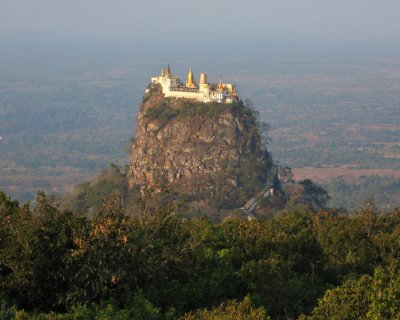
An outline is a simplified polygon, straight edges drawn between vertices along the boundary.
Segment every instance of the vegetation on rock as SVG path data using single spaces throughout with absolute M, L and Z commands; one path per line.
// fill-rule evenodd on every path
M 253 196 L 262 190 L 273 167 L 271 156 L 262 142 L 259 124 L 249 102 L 247 106 L 240 101 L 228 104 L 216 103 L 205 103 L 184 99 L 164 98 L 158 85 L 151 85 L 143 100 L 138 117 L 137 131 L 131 154 L 131 161 L 128 177 L 130 187 L 139 185 L 142 190 L 151 189 L 169 189 L 171 192 L 186 196 L 186 203 L 191 201 L 193 210 L 213 211 L 217 212 L 222 209 L 231 209 L 240 207 Z

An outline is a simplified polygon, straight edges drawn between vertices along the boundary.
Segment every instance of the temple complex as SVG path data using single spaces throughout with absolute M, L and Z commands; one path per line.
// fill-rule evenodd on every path
M 162 69 L 161 73 L 159 76 L 151 78 L 151 83 L 160 84 L 162 88 L 162 91 L 165 97 L 171 97 L 193 99 L 204 102 L 208 102 L 215 101 L 221 103 L 231 103 L 240 99 L 239 98 L 235 84 L 223 83 L 221 78 L 219 83 L 208 83 L 207 78 L 207 74 L 201 72 L 198 84 L 197 83 L 191 66 L 185 83 L 181 83 L 179 78 L 171 73 L 170 68 L 168 64 L 167 70 Z

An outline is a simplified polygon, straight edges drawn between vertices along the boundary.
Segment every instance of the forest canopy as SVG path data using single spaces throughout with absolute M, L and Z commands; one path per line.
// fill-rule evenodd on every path
M 0 318 L 5 319 L 231 319 L 388 319 L 399 317 L 400 276 L 399 272 L 400 238 L 400 210 L 381 214 L 371 202 L 356 212 L 346 214 L 329 211 L 290 210 L 266 219 L 227 218 L 217 224 L 204 218 L 184 219 L 184 207 L 172 202 L 153 209 L 148 207 L 137 217 L 126 216 L 120 196 L 109 196 L 90 217 L 59 208 L 53 199 L 39 192 L 34 206 L 22 205 L 0 192 Z

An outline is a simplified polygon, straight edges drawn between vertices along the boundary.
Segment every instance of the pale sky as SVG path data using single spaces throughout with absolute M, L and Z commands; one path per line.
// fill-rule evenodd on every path
M 99 41 L 139 41 L 144 40 L 152 42 L 161 41 L 167 38 L 174 42 L 239 41 L 268 42 L 359 42 L 366 43 L 381 42 L 398 43 L 400 39 L 400 0 L 213 0 L 95 0 L 0 0 L 0 42 L 9 41 Z

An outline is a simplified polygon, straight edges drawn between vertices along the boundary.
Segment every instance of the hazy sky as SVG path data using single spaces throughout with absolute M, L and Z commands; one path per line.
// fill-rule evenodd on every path
M 187 41 L 230 41 L 283 42 L 302 41 L 313 42 L 390 42 L 395 43 L 400 41 L 400 0 L 217 0 L 88 0 L 0 0 L 0 41 L 20 40 L 57 41 L 103 40 L 107 41 L 144 40 L 157 42 L 168 37 L 174 42 Z

